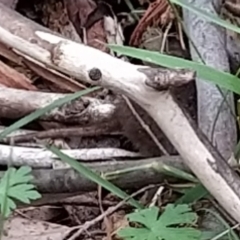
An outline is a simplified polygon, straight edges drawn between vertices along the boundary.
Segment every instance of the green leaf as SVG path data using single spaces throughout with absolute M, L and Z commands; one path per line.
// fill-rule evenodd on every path
M 6 204 L 6 218 L 16 207 L 16 203 L 12 200 L 17 200 L 24 203 L 30 203 L 30 200 L 35 200 L 41 197 L 41 195 L 35 190 L 34 189 L 34 185 L 28 182 L 34 178 L 30 175 L 31 169 L 32 168 L 23 166 L 23 167 L 19 168 L 18 170 L 14 168 L 9 168 L 6 172 L 2 178 L 0 182 L 0 208 L 2 213 L 3 211 L 4 199 L 6 198 L 7 199 Z M 6 186 L 8 182 L 8 189 L 6 192 Z M 7 192 L 7 197 L 6 195 Z
M 240 33 L 240 28 L 239 28 L 234 25 L 230 23 L 225 20 L 222 19 L 218 16 L 202 10 L 196 7 L 192 4 L 188 2 L 181 0 L 170 0 L 171 2 L 181 6 L 182 7 L 194 13 L 203 18 L 204 18 L 210 22 L 214 23 L 221 26 L 238 33 Z
M 40 195 L 35 191 L 32 190 L 36 187 L 32 184 L 22 184 L 20 185 L 16 185 L 11 187 L 8 192 L 8 196 L 19 200 L 24 203 L 29 204 L 31 199 L 32 200 L 33 200 L 39 197 Z M 25 193 L 26 193 L 27 191 L 27 195 L 22 194 Z
M 191 188 L 186 190 L 184 195 L 175 202 L 178 204 L 188 204 L 193 203 L 208 195 L 209 195 L 208 192 L 202 184 L 197 184 L 197 185 Z
M 131 222 L 136 222 L 140 223 L 144 225 L 148 228 L 152 228 L 150 227 L 157 221 L 159 213 L 159 211 L 157 207 L 152 207 L 150 208 L 149 208 L 142 210 L 141 211 L 129 214 L 128 217 Z
M 190 224 L 194 222 L 197 218 L 197 217 L 196 213 L 189 211 L 191 210 L 187 204 L 178 205 L 168 204 L 160 219 L 159 218 L 159 223 L 161 223 L 167 225 L 179 224 L 188 223 Z
M 119 188 L 96 173 L 94 172 L 89 168 L 85 166 L 79 162 L 60 151 L 59 149 L 54 146 L 48 146 L 47 148 L 57 156 L 63 161 L 67 163 L 81 174 L 87 178 L 108 190 L 117 196 L 123 199 L 130 197 L 123 191 Z M 143 206 L 132 198 L 131 198 L 126 202 L 128 202 L 133 206 L 139 209 L 145 208 Z
M 132 213 L 128 215 L 129 221 L 134 222 L 141 223 L 142 227 L 138 228 L 128 227 L 119 231 L 118 234 L 120 237 L 124 237 L 125 239 L 152 240 L 200 240 L 201 236 L 201 232 L 189 226 L 194 223 L 197 219 L 197 215 L 191 211 L 188 205 L 177 205 L 169 204 L 166 208 L 162 215 L 158 218 L 159 212 L 158 207 L 152 207 L 147 209 L 141 210 L 138 212 Z M 188 224 L 188 227 L 184 227 L 185 224 Z
M 71 94 L 70 94 L 65 97 L 58 99 L 52 103 L 43 108 L 37 110 L 26 116 L 22 118 L 18 121 L 11 125 L 0 133 L 0 140 L 6 137 L 7 135 L 20 128 L 36 119 L 57 107 L 59 107 L 66 103 L 74 100 L 82 96 L 94 91 L 98 89 L 100 89 L 100 87 L 92 87 L 94 88 L 87 89 Z
M 152 63 L 165 67 L 172 68 L 184 68 L 191 69 L 196 71 L 198 76 L 204 80 L 209 81 L 222 87 L 233 92 L 240 94 L 240 79 L 237 77 L 229 73 L 220 71 L 211 67 L 204 65 L 204 64 L 191 61 L 176 57 L 171 56 L 157 52 L 140 49 L 129 47 L 114 45 L 108 45 L 112 50 L 124 55 Z

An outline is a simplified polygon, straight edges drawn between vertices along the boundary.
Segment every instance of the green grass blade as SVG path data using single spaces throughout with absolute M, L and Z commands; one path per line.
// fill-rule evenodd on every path
M 54 146 L 47 146 L 48 149 L 55 154 L 63 161 L 67 163 L 81 174 L 87 178 L 108 190 L 117 196 L 123 199 L 130 197 L 123 191 L 110 182 L 106 180 L 90 169 L 82 164 L 78 162 L 74 159 L 61 152 L 59 149 Z M 131 197 L 128 201 L 131 205 L 139 209 L 145 208 L 143 206 L 132 198 Z
M 190 11 L 207 20 L 210 22 L 214 23 L 228 29 L 238 33 L 240 33 L 240 28 L 239 28 L 232 24 L 222 19 L 216 15 L 209 13 L 200 9 L 196 7 L 192 4 L 188 2 L 181 0 L 170 0 L 171 2 L 176 4 Z
M 20 128 L 36 119 L 49 111 L 57 107 L 59 107 L 66 103 L 76 99 L 82 96 L 94 91 L 98 89 L 100 89 L 100 87 L 92 87 L 94 88 L 87 89 L 71 94 L 68 95 L 68 96 L 58 99 L 52 103 L 45 107 L 37 110 L 26 116 L 22 118 L 18 121 L 13 124 L 4 130 L 0 133 L 0 140 L 6 137 L 7 135 Z
M 196 71 L 198 76 L 203 79 L 209 81 L 235 93 L 240 94 L 240 79 L 233 75 L 229 73 L 220 71 L 211 67 L 195 62 L 176 57 L 171 56 L 157 52 L 140 49 L 129 47 L 114 45 L 108 45 L 112 50 L 127 56 L 142 60 L 148 62 L 156 64 L 164 67 L 175 68 L 185 68 L 192 69 Z
M 240 153 L 240 141 L 238 141 L 238 142 L 234 149 L 234 156 L 238 163 L 239 163 Z
M 193 203 L 199 200 L 208 195 L 208 192 L 202 184 L 198 184 L 194 187 L 192 187 L 192 188 L 185 191 L 185 194 L 176 201 L 176 204 L 188 204 Z

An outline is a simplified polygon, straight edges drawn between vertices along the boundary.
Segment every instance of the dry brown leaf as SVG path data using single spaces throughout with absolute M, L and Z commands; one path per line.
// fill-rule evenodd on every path
M 129 226 L 129 223 L 126 217 L 126 215 L 125 211 L 119 211 L 112 214 L 112 215 L 108 217 L 108 219 L 112 224 L 111 223 L 112 227 L 112 236 L 117 234 L 116 233 L 122 228 L 126 228 L 125 227 Z
M 21 216 L 26 218 L 31 219 L 43 221 L 50 221 L 50 220 L 58 217 L 61 213 L 61 207 L 57 207 L 51 206 L 46 205 L 46 206 L 33 207 L 29 207 L 17 210 L 15 215 L 17 216 Z

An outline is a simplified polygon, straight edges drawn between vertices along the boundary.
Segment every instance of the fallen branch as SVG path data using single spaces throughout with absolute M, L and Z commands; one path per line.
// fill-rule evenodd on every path
M 83 97 L 81 98 L 66 104 L 59 108 L 55 109 L 40 117 L 41 120 L 48 121 L 56 121 L 64 123 L 71 123 L 85 126 L 85 125 L 89 124 L 100 123 L 107 120 L 111 119 L 115 111 L 115 106 L 108 102 L 88 97 Z M 10 88 L 0 87 L 0 117 L 5 118 L 10 118 L 15 119 L 20 118 L 36 110 L 44 107 L 48 105 L 58 99 L 66 96 L 66 94 L 49 93 L 34 91 L 29 91 L 14 89 Z
M 4 145 L 0 145 L 0 165 L 8 165 L 9 161 L 14 166 L 22 166 L 26 165 L 30 166 L 34 168 L 52 168 L 56 161 L 59 162 L 59 158 L 57 157 L 51 152 L 45 149 L 32 148 L 11 146 Z M 116 148 L 91 148 L 89 149 L 85 149 L 61 150 L 66 154 L 77 160 L 86 161 L 102 160 L 106 159 L 119 158 L 130 158 L 134 157 L 135 158 L 141 156 L 140 154 Z
M 188 167 L 184 165 L 184 164 L 180 156 L 163 156 L 162 157 L 137 160 L 130 160 L 128 159 L 115 161 L 85 162 L 83 164 L 89 167 L 94 171 L 100 174 L 105 174 L 107 179 L 108 179 L 122 189 L 135 189 L 143 187 L 150 184 L 158 184 L 167 179 L 168 182 L 173 183 L 179 182 L 179 178 L 168 176 L 169 171 L 167 166 L 171 166 L 185 171 L 189 171 Z M 31 203 L 31 205 L 58 202 L 60 198 L 63 198 L 76 195 L 79 193 L 89 192 L 97 190 L 98 185 L 73 169 L 33 169 L 32 173 L 34 177 L 33 184 L 35 184 L 38 190 L 43 194 L 43 198 Z M 106 175 L 110 173 L 114 173 L 108 177 Z M 4 173 L 0 173 L 0 176 Z M 142 180 L 144 175 L 144 181 Z M 22 204 L 18 205 L 22 207 Z
M 26 142 L 30 141 L 34 141 L 37 139 L 49 139 L 47 138 L 53 139 L 60 138 L 81 137 L 93 137 L 101 135 L 103 136 L 106 135 L 114 135 L 114 133 L 119 134 L 119 132 L 114 132 L 117 128 L 117 126 L 112 125 L 111 127 L 110 123 L 105 123 L 107 124 L 99 124 L 94 126 L 84 127 L 75 127 L 63 128 L 51 129 L 43 131 L 36 131 L 23 134 L 19 133 L 14 136 L 8 136 L 7 138 L 0 140 L 0 142 L 5 143 L 9 143 L 14 142 L 14 144 Z M 1 133 L 1 129 L 0 127 L 0 131 Z
M 37 66 L 32 58 L 30 62 L 26 57 L 25 59 L 19 58 L 19 55 L 14 53 L 9 49 L 8 50 L 4 44 L 0 44 L 0 55 L 1 55 L 13 62 L 22 65 L 26 65 L 37 74 L 45 79 L 66 90 L 73 92 L 80 90 L 85 87 L 81 84 L 75 81 L 70 77 L 65 76 L 65 75 L 50 69 L 48 69 L 46 65 L 38 63 Z M 36 29 L 34 29 L 35 24 L 31 25 L 31 21 L 26 20 L 30 24 L 26 30 L 22 31 L 22 27 L 26 23 L 24 18 L 21 18 L 21 15 L 0 3 L 0 24 L 2 27 L 9 29 L 16 34 L 21 34 L 21 36 L 29 41 L 34 41 L 34 32 Z M 37 25 L 37 29 L 39 30 L 49 31 L 49 29 L 39 25 Z M 16 14 L 20 16 L 19 20 L 16 18 Z M 5 22 L 2 26 L 1 24 L 1 23 Z M 1 15 L 4 11 L 5 14 Z
M 2 28 L 3 24 L 0 20 L 0 41 L 12 48 L 16 52 L 21 53 L 23 57 L 27 56 L 47 65 L 48 67 L 70 75 L 81 81 L 113 89 L 127 96 L 138 103 L 156 122 L 166 135 L 183 158 L 184 162 L 196 175 L 203 184 L 216 199 L 235 220 L 240 222 L 240 181 L 237 175 L 221 157 L 215 158 L 199 139 L 189 122 L 168 91 L 164 91 L 160 92 L 154 89 L 156 79 L 158 82 L 158 89 L 165 89 L 167 85 L 165 81 L 166 78 L 176 82 L 180 79 L 192 80 L 194 76 L 193 72 L 181 70 L 166 70 L 146 68 L 128 63 L 114 58 L 109 55 L 95 49 L 64 39 L 52 34 L 48 31 L 34 31 L 32 37 L 27 41 L 13 34 L 9 28 Z M 29 29 L 28 21 L 24 18 L 24 28 Z M 8 15 L 3 10 L 5 6 L 0 6 L 1 14 Z M 20 15 L 17 15 L 18 22 L 22 21 Z
M 0 143 L 14 144 L 14 146 L 42 148 L 46 148 L 45 147 L 46 142 L 52 141 L 59 146 L 59 143 L 61 143 L 61 149 L 77 149 L 98 148 L 98 147 L 102 148 L 106 147 L 110 148 L 119 147 L 119 141 L 116 137 L 123 133 L 115 130 L 120 128 L 113 122 L 107 122 L 102 124 L 98 124 L 91 126 L 82 127 L 56 128 L 43 131 L 37 131 L 22 129 L 15 131 L 10 134 L 5 138 L 0 140 Z M 0 126 L 0 133 L 7 127 Z M 93 141 L 89 141 L 89 137 L 95 140 Z M 65 141 L 61 141 L 68 138 L 67 144 Z M 44 139 L 44 141 L 41 140 Z
M 214 158 L 199 139 L 180 108 L 177 105 L 167 90 L 160 93 L 149 87 L 155 85 L 148 83 L 158 78 L 160 82 L 169 76 L 176 76 L 185 75 L 185 79 L 189 79 L 190 73 L 186 74 L 171 70 L 163 76 L 163 71 L 156 69 L 148 69 L 126 63 L 101 52 L 86 46 L 74 43 L 46 33 L 40 32 L 35 33 L 44 40 L 52 43 L 52 51 L 45 56 L 52 60 L 51 66 L 72 75 L 77 79 L 84 80 L 89 83 L 97 84 L 117 90 L 131 98 L 143 107 L 157 123 L 181 155 L 186 163 L 197 176 L 205 186 L 220 203 L 235 219 L 240 221 L 240 214 L 237 213 L 240 208 L 240 193 L 239 189 L 240 183 L 239 179 L 222 158 Z M 79 56 L 85 55 L 84 60 Z M 32 54 L 37 57 L 36 51 Z M 91 56 L 95 56 L 94 60 Z

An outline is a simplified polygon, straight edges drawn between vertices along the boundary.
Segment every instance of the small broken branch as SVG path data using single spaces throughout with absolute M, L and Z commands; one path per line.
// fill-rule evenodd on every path
M 100 100 L 88 97 L 83 97 L 81 98 L 66 104 L 59 108 L 55 109 L 40 117 L 41 120 L 48 121 L 56 121 L 64 123 L 71 123 L 81 125 L 83 126 L 96 123 L 100 123 L 107 120 L 111 119 L 115 111 L 115 106 L 108 102 L 103 100 Z M 49 93 L 34 91 L 28 91 L 22 90 L 3 87 L 0 87 L 0 117 L 5 118 L 10 118 L 15 119 L 20 118 L 36 110 L 44 107 L 50 104 L 56 100 L 68 95 L 65 94 Z
M 38 64 L 35 63 L 34 59 L 29 59 L 25 56 L 24 60 L 16 51 L 15 53 L 11 51 L 11 48 L 8 49 L 5 44 L 0 43 L 0 54 L 11 61 L 18 64 L 27 65 L 31 69 L 37 74 L 49 81 L 66 90 L 73 92 L 77 91 L 85 87 L 78 82 L 75 81 L 70 77 L 55 71 L 52 69 L 48 69 L 46 65 L 41 63 L 37 62 Z M 38 41 L 34 36 L 34 30 L 42 30 L 51 32 L 49 29 L 39 25 L 36 25 L 32 22 L 27 19 L 27 22 L 31 24 L 27 28 L 22 31 L 22 26 L 26 25 L 26 18 L 23 18 L 20 14 L 15 11 L 13 11 L 9 8 L 0 3 L 0 26 L 9 29 L 12 33 L 20 36 L 28 41 L 37 43 Z M 42 42 L 43 46 L 47 47 L 47 43 Z
M 96 126 L 82 127 L 75 127 L 63 128 L 51 129 L 43 131 L 36 132 L 24 134 L 19 134 L 14 136 L 10 136 L 4 139 L 0 140 L 0 142 L 5 143 L 9 143 L 14 142 L 14 144 L 26 142 L 30 141 L 34 141 L 36 139 L 48 139 L 46 138 L 54 139 L 59 138 L 80 137 L 92 137 L 102 135 L 112 135 L 117 128 L 116 125 L 111 125 L 108 123 L 105 124 L 97 124 Z
M 0 145 L 0 165 L 7 165 L 11 158 L 11 165 L 16 166 L 22 166 L 26 165 L 30 166 L 34 168 L 52 168 L 56 161 L 59 161 L 59 158 L 57 157 L 51 152 L 45 149 L 36 148 L 18 147 L 14 146 Z M 88 149 L 84 149 L 62 150 L 64 153 L 77 160 L 88 161 L 101 160 L 105 159 L 120 158 L 134 158 L 142 156 L 138 153 L 128 151 L 116 148 L 90 148 Z

